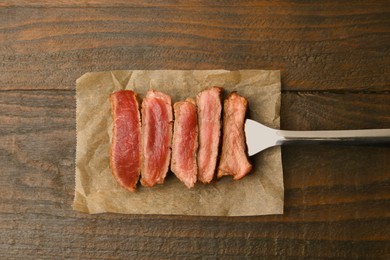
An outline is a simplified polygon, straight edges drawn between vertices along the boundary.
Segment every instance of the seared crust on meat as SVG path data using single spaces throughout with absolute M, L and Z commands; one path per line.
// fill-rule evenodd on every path
M 173 134 L 172 147 L 171 170 L 188 188 L 194 187 L 197 177 L 197 163 L 196 156 L 198 145 L 198 135 L 197 112 L 195 102 L 191 99 L 187 99 L 184 101 L 174 103 L 174 115 L 175 119 L 174 124 L 174 130 Z
M 217 176 L 220 178 L 225 175 L 232 175 L 235 180 L 241 179 L 251 171 L 252 166 L 248 160 L 245 141 L 246 143 L 244 128 L 245 117 L 247 106 L 247 100 L 236 92 L 232 92 L 224 101 L 223 130 L 222 148 L 221 155 Z
M 204 183 L 210 183 L 214 177 L 217 164 L 221 133 L 221 120 L 222 104 L 221 97 L 222 87 L 212 87 L 204 90 L 199 93 L 196 98 L 198 113 L 199 141 L 199 146 L 197 155 L 198 171 L 198 180 Z
M 161 92 L 149 90 L 145 98 L 143 99 L 141 112 L 142 114 L 142 142 L 141 165 L 141 184 L 148 187 L 152 187 L 156 184 L 162 184 L 168 171 L 171 153 L 172 127 L 172 122 L 173 118 L 172 111 L 171 97 Z
M 136 93 L 130 90 L 123 90 L 112 93 L 110 96 L 110 100 L 112 108 L 113 126 L 113 130 L 112 141 L 110 151 L 110 167 L 113 175 L 119 184 L 130 191 L 135 191 L 140 174 L 141 135 L 141 123 L 140 119 L 139 106 Z

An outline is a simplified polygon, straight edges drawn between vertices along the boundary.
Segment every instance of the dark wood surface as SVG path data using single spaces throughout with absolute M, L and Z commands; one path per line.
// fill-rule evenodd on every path
M 122 69 L 280 69 L 282 73 L 282 95 L 281 124 L 284 129 L 308 130 L 325 129 L 390 128 L 390 1 L 193 1 L 134 1 L 90 1 L 13 1 L 0 3 L 0 259 L 48 259 L 71 258 L 79 259 L 184 258 L 267 258 L 359 258 L 390 259 L 390 146 L 364 147 L 348 146 L 284 147 L 282 151 L 285 189 L 285 214 L 277 216 L 235 217 L 205 217 L 107 214 L 89 215 L 72 211 L 75 162 L 75 80 L 85 72 Z

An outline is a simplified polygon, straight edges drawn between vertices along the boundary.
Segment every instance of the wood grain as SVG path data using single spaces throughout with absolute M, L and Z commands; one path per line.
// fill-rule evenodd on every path
M 2 173 L 0 177 L 0 249 L 0 258 L 38 258 L 117 259 L 133 257 L 162 258 L 181 257 L 185 258 L 216 257 L 238 258 L 243 257 L 256 258 L 260 257 L 277 258 L 281 256 L 300 257 L 329 257 L 346 258 L 390 255 L 389 246 L 388 218 L 390 175 L 390 149 L 386 147 L 351 147 L 335 146 L 301 147 L 286 147 L 283 152 L 285 187 L 285 214 L 281 216 L 244 217 L 230 218 L 142 215 L 115 215 L 111 214 L 89 215 L 74 212 L 71 208 L 74 184 L 75 132 L 75 96 L 73 91 L 32 90 L 28 91 L 2 91 L 0 98 L 0 111 L 7 111 L 1 115 L 0 142 L 0 158 Z M 301 116 L 322 106 L 323 113 L 346 115 L 333 118 L 322 117 L 320 113 L 312 113 L 309 121 L 316 126 L 347 126 L 345 116 L 355 121 L 354 127 L 390 127 L 389 111 L 390 107 L 389 94 L 358 94 L 354 96 L 332 93 L 318 94 L 284 93 L 283 98 L 283 111 L 293 107 L 295 117 L 282 112 L 282 123 L 291 128 L 309 128 L 314 126 L 301 123 Z M 364 115 L 353 111 L 361 107 L 375 115 L 367 121 Z M 350 101 L 339 105 L 341 100 Z
M 300 130 L 377 128 L 390 128 L 390 1 L 324 1 L 320 3 L 309 1 L 182 1 L 89 1 L 32 1 L 16 0 L 0 4 L 0 259 L 128 259 L 136 258 L 159 259 L 183 258 L 230 259 L 340 258 L 385 259 L 390 257 L 390 146 L 292 146 L 282 148 L 285 190 L 285 215 L 229 218 L 152 215 L 82 214 L 71 210 L 74 189 L 75 151 L 75 80 L 85 72 L 119 69 L 282 69 L 282 96 L 281 119 L 282 128 Z
M 307 10 L 313 11 L 318 10 L 319 6 L 330 8 L 335 12 L 349 10 L 367 11 L 367 8 L 382 7 L 389 1 L 383 0 L 369 2 L 362 0 L 356 0 L 350 1 L 350 5 L 340 5 L 338 1 L 334 0 L 321 2 L 314 5 L 309 1 L 273 1 L 274 3 L 262 0 L 243 0 L 238 2 L 233 0 L 222 0 L 211 2 L 207 0 L 168 0 L 164 1 L 142 0 L 137 1 L 115 0 L 108 2 L 104 0 L 85 0 L 81 1 L 73 0 L 54 0 L 50 1 L 46 0 L 36 0 L 32 1 L 24 0 L 12 0 L 0 4 L 0 7 L 51 7 L 131 7 L 181 7 L 185 6 L 190 7 L 211 7 L 215 6 L 226 7 L 256 7 L 271 8 L 275 7 L 286 8 L 296 7 Z M 354 5 L 352 10 L 351 9 L 351 5 Z
M 69 6 L 62 1 L 57 1 L 61 8 L 38 6 L 23 7 L 24 1 L 15 1 L 16 7 L 5 7 L 0 9 L 0 71 L 2 75 L 0 85 L 1 89 L 25 89 L 31 87 L 43 89 L 74 89 L 74 80 L 87 71 L 98 71 L 114 69 L 247 69 L 251 68 L 282 69 L 283 89 L 288 90 L 348 90 L 353 86 L 354 90 L 389 91 L 390 67 L 390 6 L 387 1 L 369 2 L 358 1 L 354 4 L 342 6 L 336 1 L 323 4 L 297 3 L 299 2 L 273 3 L 246 1 L 239 7 L 232 1 L 226 1 L 226 5 L 209 5 L 202 1 L 197 4 L 154 4 L 148 6 L 149 1 L 140 2 L 139 6 L 120 6 L 97 7 L 104 1 L 97 1 L 89 8 L 79 8 L 74 0 Z
M 281 128 L 287 130 L 342 130 L 382 128 L 390 128 L 390 93 L 345 93 L 329 92 L 325 93 L 313 91 L 309 92 L 285 92 L 282 99 L 281 116 L 282 114 Z

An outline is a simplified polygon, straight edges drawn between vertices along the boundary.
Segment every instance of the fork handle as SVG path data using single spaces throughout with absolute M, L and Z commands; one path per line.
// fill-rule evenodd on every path
M 278 140 L 278 144 L 308 144 L 312 143 L 315 144 L 326 143 L 330 142 L 336 144 L 350 144 L 354 145 L 363 144 L 373 144 L 390 143 L 390 129 L 366 129 L 362 130 L 335 130 L 313 131 L 297 131 L 281 130 L 277 130 L 276 133 L 281 138 Z

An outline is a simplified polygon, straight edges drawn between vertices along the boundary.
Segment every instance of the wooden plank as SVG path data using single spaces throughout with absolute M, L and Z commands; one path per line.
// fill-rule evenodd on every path
M 334 130 L 357 129 L 384 128 L 390 128 L 390 93 L 356 93 L 352 92 L 346 93 L 338 93 L 292 92 L 283 94 L 281 112 L 282 117 L 281 124 L 281 128 L 287 130 Z
M 273 8 L 282 6 L 291 7 L 308 8 L 312 11 L 319 10 L 317 6 L 324 7 L 340 10 L 350 9 L 349 5 L 342 6 L 336 1 L 329 1 L 318 3 L 313 8 L 313 4 L 307 1 L 303 2 L 287 1 L 276 1 L 272 2 L 261 0 L 244 0 L 239 2 L 232 0 L 221 0 L 212 2 L 205 0 L 169 0 L 163 1 L 141 0 L 136 1 L 114 0 L 108 2 L 104 0 L 86 0 L 82 1 L 72 0 L 51 0 L 53 1 L 45 0 L 36 0 L 32 1 L 24 0 L 11 0 L 4 3 L 0 3 L 0 7 L 81 7 L 153 7 L 190 6 L 195 7 L 202 6 L 206 6 L 210 7 L 215 6 L 232 7 L 230 6 L 239 7 L 269 7 Z M 349 2 L 354 5 L 354 10 L 365 11 L 373 6 L 382 6 L 388 2 L 381 0 L 379 1 L 371 1 L 371 2 L 360 0 L 354 0 Z
M 242 217 L 235 218 L 129 215 L 111 214 L 89 215 L 74 212 L 71 208 L 74 184 L 75 132 L 75 91 L 19 91 L 2 91 L 0 97 L 0 158 L 0 258 L 44 258 L 113 259 L 134 257 L 165 258 L 225 257 L 276 258 L 283 256 L 298 257 L 379 258 L 390 254 L 388 224 L 390 173 L 390 147 L 344 147 L 340 146 L 286 147 L 283 151 L 285 190 L 285 215 L 276 216 Z M 291 129 L 327 129 L 331 127 L 342 129 L 353 127 L 390 127 L 390 94 L 384 94 L 284 93 L 282 97 L 282 120 L 284 127 Z M 323 114 L 339 115 L 325 118 Z
M 18 7 L 5 7 L 0 9 L 0 89 L 74 89 L 76 79 L 85 72 L 120 69 L 282 69 L 283 90 L 327 90 L 390 91 L 390 6 L 386 1 L 370 2 L 357 1 L 355 5 L 340 5 L 336 1 L 322 4 L 305 2 L 270 3 L 247 1 L 238 9 L 232 1 L 222 1 L 226 6 L 216 4 L 209 7 L 204 1 L 192 6 L 180 1 L 178 5 L 151 4 L 147 1 L 139 7 L 97 7 L 85 8 L 67 7 L 66 2 L 56 1 L 62 8 L 22 7 L 26 2 L 15 2 Z M 102 1 L 90 2 L 98 6 Z M 71 1 L 70 5 L 77 4 Z
M 281 1 L 276 1 L 272 3 L 262 0 L 258 0 L 254 1 L 250 0 L 244 0 L 239 2 L 232 0 L 223 0 L 212 2 L 205 0 L 170 0 L 162 1 L 142 0 L 135 1 L 117 0 L 113 0 L 109 2 L 102 0 L 87 0 L 83 1 L 71 0 L 66 1 L 62 0 L 36 0 L 32 1 L 24 0 L 11 0 L 6 2 L 1 3 L 0 7 L 70 7 L 127 7 L 148 7 L 193 6 L 219 6 L 260 7 L 272 7 L 284 5 L 289 6 L 297 6 L 301 7 L 308 6 L 312 6 L 312 4 L 307 2 Z M 350 2 L 359 7 L 363 12 L 368 7 L 375 5 L 383 5 L 387 1 L 375 1 L 371 3 L 360 0 L 355 0 Z M 318 5 L 330 7 L 336 6 L 338 9 L 347 8 L 347 6 L 339 6 L 337 1 L 328 1 L 321 3 Z

